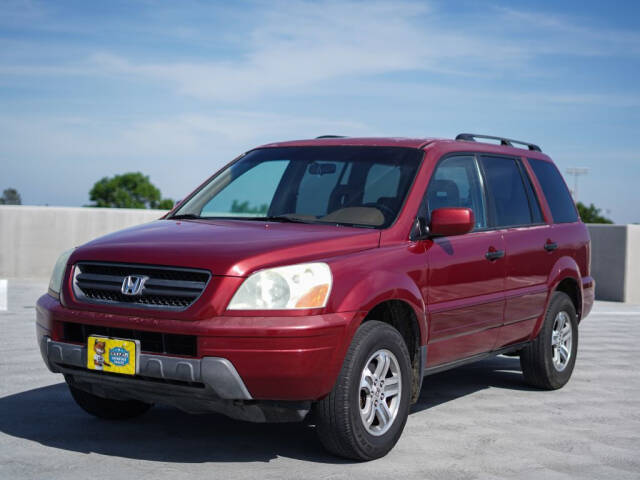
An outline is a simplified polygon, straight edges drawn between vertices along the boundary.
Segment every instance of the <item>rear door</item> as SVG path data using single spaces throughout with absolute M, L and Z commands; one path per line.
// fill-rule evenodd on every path
M 437 208 L 448 207 L 465 207 L 473 209 L 476 220 L 475 230 L 465 235 L 435 238 L 425 242 L 429 268 L 425 297 L 429 310 L 429 332 L 427 366 L 432 367 L 492 350 L 495 345 L 499 328 L 503 324 L 505 268 L 505 248 L 502 232 L 488 229 L 487 202 L 478 162 L 474 154 L 456 154 L 440 160 L 429 183 L 426 196 L 428 214 Z
M 557 167 L 550 161 L 528 158 L 528 162 L 531 167 L 531 172 L 535 177 L 546 200 L 553 222 L 546 249 L 554 248 L 554 257 L 559 258 L 563 256 L 573 256 L 582 270 L 582 274 L 586 275 L 588 271 L 588 257 L 587 248 L 584 242 L 584 234 L 577 232 L 584 232 L 583 227 L 576 230 L 576 224 L 579 220 L 578 213 L 572 197 Z
M 520 158 L 499 156 L 481 156 L 481 162 L 485 175 L 493 226 L 501 230 L 506 246 L 506 270 L 505 293 L 506 298 L 504 322 L 499 334 L 496 348 L 527 339 L 534 327 L 536 321 L 543 313 L 547 296 L 547 278 L 556 258 L 556 254 L 551 237 L 551 226 L 544 222 L 541 208 L 525 166 Z

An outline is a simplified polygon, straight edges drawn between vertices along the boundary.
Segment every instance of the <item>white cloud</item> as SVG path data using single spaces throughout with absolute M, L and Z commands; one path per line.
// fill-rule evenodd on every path
M 232 61 L 174 62 L 139 62 L 113 53 L 99 53 L 91 56 L 92 65 L 112 74 L 139 76 L 175 85 L 180 93 L 204 99 L 229 101 L 316 84 L 328 79 L 409 71 L 430 71 L 470 75 L 480 65 L 484 70 L 511 65 L 528 57 L 525 47 L 504 42 L 500 39 L 475 35 L 468 29 L 453 29 L 438 25 L 437 18 L 429 19 L 434 14 L 425 3 L 395 2 L 295 2 L 279 3 L 265 12 L 255 29 L 246 35 L 246 54 Z
M 344 132 L 352 135 L 367 132 L 367 126 L 360 122 L 243 111 L 222 111 L 210 114 L 183 114 L 146 120 L 128 120 L 124 119 L 100 120 L 89 117 L 56 117 L 0 116 L 0 150 L 4 155 L 25 159 L 33 157 L 44 159 L 56 159 L 65 162 L 78 160 L 89 161 L 120 158 L 125 159 L 139 158 L 172 159 L 196 156 L 200 158 L 210 156 L 212 151 L 229 151 L 235 149 L 235 154 L 262 142 L 281 140 L 283 131 L 291 138 L 307 138 L 326 133 Z
M 255 96 L 272 91 L 281 91 L 344 76 L 392 72 L 426 67 L 429 44 L 414 18 L 427 12 L 427 7 L 408 3 L 291 2 L 277 4 L 269 9 L 253 31 L 240 35 L 246 42 L 246 55 L 231 61 L 175 62 L 153 62 L 139 63 L 119 55 L 101 53 L 92 57 L 92 63 L 113 74 L 135 75 L 171 83 L 183 94 L 214 100 L 231 100 Z
M 615 30 L 599 27 L 582 25 L 569 17 L 555 14 L 518 10 L 511 8 L 497 8 L 501 22 L 506 26 L 515 30 L 528 31 L 530 35 L 530 47 L 533 53 L 553 55 L 562 54 L 581 56 L 614 56 L 631 57 L 640 55 L 640 35 L 635 31 Z
M 91 75 L 141 78 L 148 82 L 161 83 L 186 96 L 227 103 L 274 94 L 305 92 L 329 80 L 405 72 L 436 72 L 441 74 L 474 76 L 533 75 L 536 69 L 524 68 L 535 56 L 556 54 L 579 55 L 612 55 L 637 56 L 640 52 L 640 36 L 634 32 L 618 32 L 585 27 L 555 15 L 504 8 L 492 9 L 488 12 L 456 19 L 431 6 L 428 2 L 343 1 L 328 0 L 319 2 L 303 1 L 277 2 L 257 5 L 251 13 L 255 21 L 245 31 L 239 26 L 235 41 L 240 52 L 236 58 L 220 60 L 200 55 L 201 60 L 155 60 L 109 51 L 97 52 L 74 65 L 0 65 L 0 72 L 5 75 Z

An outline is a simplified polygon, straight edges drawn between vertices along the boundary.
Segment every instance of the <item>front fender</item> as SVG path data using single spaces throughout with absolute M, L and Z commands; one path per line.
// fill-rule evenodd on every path
M 407 303 L 413 310 L 417 320 L 420 332 L 420 344 L 425 346 L 427 337 L 426 310 L 423 298 L 417 285 L 409 276 L 395 272 L 381 271 L 376 271 L 374 275 L 369 275 L 356 281 L 336 306 L 336 312 L 359 311 L 368 312 L 381 303 L 390 300 L 398 300 Z M 355 332 L 364 318 L 356 317 L 349 328 L 349 344 Z

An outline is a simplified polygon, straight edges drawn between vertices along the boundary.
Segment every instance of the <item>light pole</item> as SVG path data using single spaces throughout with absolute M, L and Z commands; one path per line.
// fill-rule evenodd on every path
M 572 192 L 574 200 L 577 204 L 578 200 L 578 180 L 580 176 L 588 174 L 589 170 L 588 168 L 577 167 L 567 168 L 566 174 L 574 176 L 574 187 Z

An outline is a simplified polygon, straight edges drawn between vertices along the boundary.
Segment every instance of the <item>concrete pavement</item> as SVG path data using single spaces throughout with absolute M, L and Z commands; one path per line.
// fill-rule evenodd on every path
M 311 424 L 260 425 L 234 421 L 218 415 L 192 416 L 168 407 L 154 407 L 147 415 L 129 422 L 103 422 L 83 413 L 73 402 L 60 375 L 49 374 L 42 362 L 34 338 L 34 301 L 46 288 L 46 281 L 9 281 L 8 310 L 0 313 L 0 478 L 5 479 L 161 479 L 328 478 L 333 479 L 410 478 L 423 479 L 550 479 L 587 478 L 640 479 L 640 370 L 636 364 L 640 351 L 640 306 L 598 302 L 593 313 L 581 324 L 578 360 L 572 380 L 564 389 L 553 392 L 538 391 L 525 386 L 516 358 L 500 357 L 426 378 L 419 402 L 414 408 L 399 444 L 386 458 L 362 464 L 343 461 L 323 453 Z

